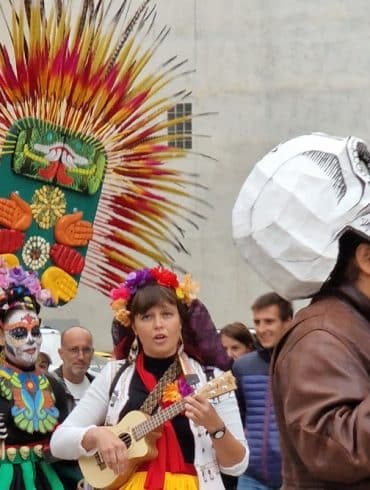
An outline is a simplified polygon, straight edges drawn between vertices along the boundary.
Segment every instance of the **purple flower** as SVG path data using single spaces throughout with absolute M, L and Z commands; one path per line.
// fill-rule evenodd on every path
M 18 285 L 23 285 L 24 281 L 27 279 L 28 275 L 23 269 L 22 267 L 15 267 L 10 269 L 9 270 L 9 285 L 20 286 Z
M 140 270 L 129 273 L 125 279 L 124 286 L 129 289 L 132 295 L 136 294 L 137 289 L 145 285 L 149 282 L 154 279 L 151 273 L 151 269 L 145 268 Z
M 41 290 L 41 286 L 36 272 L 30 272 L 27 276 L 23 281 L 22 284 L 29 289 L 30 293 L 34 295 L 37 295 Z
M 184 378 L 180 377 L 179 381 L 178 382 L 179 391 L 182 397 L 183 398 L 193 393 L 193 389 L 191 387 L 186 381 Z

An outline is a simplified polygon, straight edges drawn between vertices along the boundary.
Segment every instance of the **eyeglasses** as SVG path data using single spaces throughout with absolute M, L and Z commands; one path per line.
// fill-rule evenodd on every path
M 77 347 L 72 347 L 74 348 L 70 348 L 66 349 L 70 354 L 74 356 L 78 356 L 81 351 L 84 356 L 86 356 L 91 355 L 94 351 L 94 349 L 89 347 L 85 347 L 81 348 Z

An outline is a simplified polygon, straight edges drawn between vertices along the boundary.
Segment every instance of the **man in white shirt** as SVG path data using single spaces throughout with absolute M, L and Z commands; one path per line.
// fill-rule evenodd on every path
M 87 372 L 89 368 L 94 352 L 92 333 L 84 327 L 74 326 L 64 331 L 61 336 L 61 346 L 58 351 L 63 363 L 54 373 L 60 380 L 63 384 L 65 389 L 67 398 L 69 411 L 71 411 L 81 398 L 90 385 L 94 377 Z
M 94 378 L 88 371 L 94 352 L 92 333 L 87 329 L 79 326 L 74 326 L 64 331 L 61 336 L 61 346 L 58 351 L 63 363 L 63 364 L 52 373 L 63 385 L 66 395 L 68 411 L 71 412 L 90 385 Z M 83 477 L 76 461 L 64 461 L 60 460 L 54 464 L 54 468 L 63 479 L 66 490 L 74 490 L 76 487 L 76 483 Z

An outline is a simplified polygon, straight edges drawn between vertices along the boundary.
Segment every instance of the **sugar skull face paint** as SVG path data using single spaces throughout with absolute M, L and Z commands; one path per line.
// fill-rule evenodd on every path
M 35 364 L 40 350 L 42 339 L 41 335 L 39 318 L 35 312 L 26 310 L 15 310 L 8 315 L 3 325 L 4 335 L 4 345 L 6 356 L 12 363 L 24 367 L 28 367 Z

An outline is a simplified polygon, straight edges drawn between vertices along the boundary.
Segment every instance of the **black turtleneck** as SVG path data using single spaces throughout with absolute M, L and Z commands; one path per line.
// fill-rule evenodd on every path
M 194 439 L 190 428 L 188 419 L 183 415 L 181 414 L 172 419 L 172 423 L 183 454 L 184 462 L 193 464 L 194 460 Z M 142 381 L 136 369 L 135 370 L 131 382 L 129 390 L 129 399 L 121 412 L 119 418 L 120 419 L 128 413 L 134 410 L 139 410 L 149 393 Z M 144 368 L 153 375 L 158 381 L 173 361 L 175 356 L 163 359 L 150 357 L 144 354 Z

